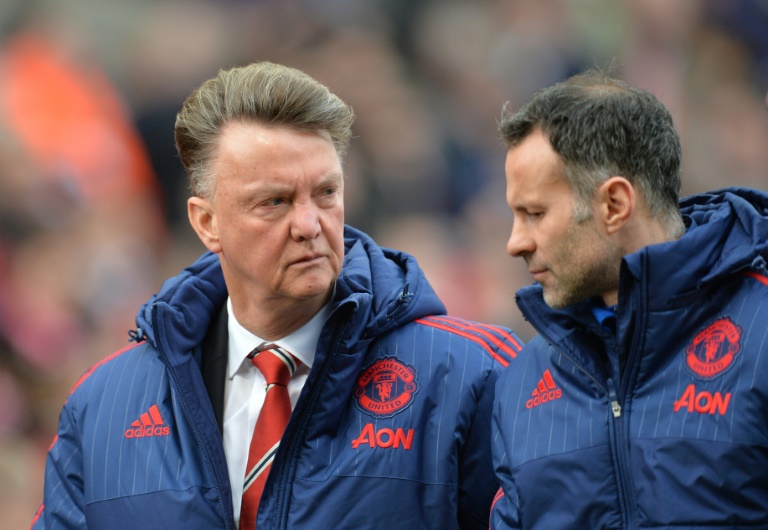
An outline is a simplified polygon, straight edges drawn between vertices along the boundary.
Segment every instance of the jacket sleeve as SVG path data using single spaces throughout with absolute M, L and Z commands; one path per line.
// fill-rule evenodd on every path
M 76 423 L 71 416 L 71 410 L 65 404 L 60 416 L 58 433 L 51 446 L 47 455 L 44 484 L 43 501 L 31 524 L 31 530 L 42 530 L 47 528 L 66 529 L 86 529 L 87 525 L 84 510 L 83 454 L 79 434 L 76 429 Z
M 507 457 L 506 444 L 504 434 L 505 419 L 502 411 L 506 408 L 499 397 L 505 395 L 502 388 L 504 384 L 504 377 L 501 377 L 497 383 L 496 393 L 497 397 L 493 407 L 493 415 L 491 429 L 491 442 L 494 468 L 496 476 L 500 483 L 500 487 L 492 504 L 490 518 L 490 529 L 493 530 L 521 528 L 518 509 L 516 488 L 512 479 L 510 463 Z
M 499 373 L 495 370 L 491 370 L 480 393 L 471 427 L 460 455 L 459 472 L 459 524 L 462 529 L 487 529 L 491 503 L 498 488 L 498 483 L 494 475 L 490 447 L 491 425 L 491 416 L 495 385 Z

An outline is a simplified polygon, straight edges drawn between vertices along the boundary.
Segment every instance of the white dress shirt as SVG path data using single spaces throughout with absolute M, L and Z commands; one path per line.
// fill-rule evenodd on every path
M 251 351 L 266 341 L 251 333 L 238 323 L 233 313 L 231 300 L 227 300 L 229 341 L 228 363 L 224 394 L 223 425 L 223 442 L 232 491 L 235 523 L 238 528 L 244 480 L 250 443 L 257 419 L 265 398 L 265 380 L 262 373 L 246 358 Z M 287 350 L 300 360 L 301 364 L 293 375 L 287 387 L 293 408 L 305 383 L 315 356 L 315 348 L 324 323 L 330 311 L 330 306 L 326 305 L 312 320 L 286 337 L 272 342 Z

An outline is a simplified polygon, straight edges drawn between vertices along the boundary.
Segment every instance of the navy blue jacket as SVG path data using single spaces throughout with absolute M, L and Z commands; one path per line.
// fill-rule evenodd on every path
M 494 462 L 502 487 L 492 508 L 492 527 L 533 529 L 768 528 L 768 270 L 768 195 L 758 191 L 732 188 L 690 197 L 680 203 L 688 232 L 679 240 L 650 246 L 625 257 L 621 265 L 616 335 L 597 324 L 586 301 L 558 311 L 546 306 L 538 283 L 518 291 L 519 308 L 539 332 L 499 379 L 494 414 Z M 609 355 L 618 356 L 619 370 L 612 370 Z
M 331 315 L 323 328 L 310 374 L 296 406 L 274 462 L 260 506 L 257 528 L 321 529 L 402 528 L 424 529 L 487 528 L 491 500 L 497 488 L 490 457 L 491 410 L 497 376 L 520 348 L 520 342 L 510 330 L 444 316 L 444 308 L 412 256 L 381 248 L 365 235 L 347 227 L 345 265 L 337 282 Z M 32 528 L 193 529 L 233 528 L 232 499 L 221 434 L 201 372 L 201 340 L 225 301 L 227 294 L 217 255 L 207 254 L 170 281 L 137 314 L 138 342 L 105 359 L 82 376 L 62 410 L 58 435 L 47 458 L 44 498 Z

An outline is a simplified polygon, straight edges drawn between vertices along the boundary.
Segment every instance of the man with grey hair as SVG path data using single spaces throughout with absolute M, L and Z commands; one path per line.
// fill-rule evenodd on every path
M 768 194 L 755 190 L 732 187 L 679 200 L 681 147 L 670 114 L 652 94 L 592 70 L 536 92 L 517 112 L 504 106 L 499 129 L 508 149 L 506 162 L 507 202 L 514 215 L 507 253 L 524 259 L 536 283 L 518 291 L 516 301 L 523 314 L 539 332 L 498 380 L 494 410 L 493 460 L 501 485 L 491 515 L 491 528 L 553 529 L 768 527 L 768 393 L 760 375 L 768 372 Z
M 487 529 L 491 501 L 498 486 L 490 457 L 490 423 L 495 380 L 522 345 L 512 330 L 450 317 L 412 256 L 380 247 L 365 234 L 344 224 L 342 160 L 351 136 L 353 110 L 316 80 L 295 69 L 263 62 L 222 71 L 188 96 L 176 120 L 176 143 L 194 195 L 188 200 L 189 221 L 208 251 L 179 275 L 168 280 L 138 313 L 132 344 L 96 365 L 79 381 L 62 410 L 58 435 L 48 453 L 44 498 L 33 528 L 335 529 L 350 528 Z

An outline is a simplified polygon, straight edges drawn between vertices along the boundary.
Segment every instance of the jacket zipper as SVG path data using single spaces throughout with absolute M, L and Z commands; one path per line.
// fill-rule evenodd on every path
M 202 441 L 195 423 L 192 419 L 186 405 L 185 401 L 181 395 L 179 382 L 175 372 L 171 373 L 180 403 L 184 412 L 185 417 L 192 428 L 197 444 L 201 448 L 207 468 L 212 478 L 223 517 L 226 524 L 226 528 L 230 529 L 234 528 L 233 523 L 228 517 L 228 511 L 223 503 L 221 493 L 221 488 L 214 468 L 211 462 L 211 459 Z
M 292 471 L 295 467 L 296 455 L 299 440 L 308 420 L 309 412 L 316 400 L 322 386 L 321 381 L 325 380 L 328 371 L 336 354 L 338 344 L 349 326 L 349 319 L 336 336 L 336 340 L 329 353 L 330 356 L 325 359 L 323 368 L 317 379 L 316 383 L 308 397 L 307 404 L 300 412 L 298 423 L 294 436 L 290 439 L 288 448 L 286 452 L 285 463 L 280 469 L 280 474 L 279 478 L 272 526 L 276 528 L 287 528 L 287 503 L 283 502 Z
M 627 485 L 626 460 L 626 452 L 622 450 L 623 444 L 622 427 L 623 423 L 622 408 L 615 384 L 611 378 L 607 378 L 607 385 L 603 384 L 593 375 L 549 339 L 545 334 L 540 332 L 547 340 L 550 345 L 575 366 L 605 392 L 608 398 L 611 415 L 613 419 L 609 428 L 609 437 L 611 449 L 617 468 L 620 511 L 624 528 L 629 528 L 629 498 Z
M 619 505 L 623 528 L 630 528 L 629 521 L 630 520 L 629 513 L 630 510 L 629 503 L 627 471 L 628 465 L 626 461 L 626 451 L 624 451 L 623 420 L 621 413 L 621 406 L 615 384 L 612 378 L 607 379 L 608 393 L 614 420 L 611 424 L 610 431 L 611 449 L 617 469 L 618 479 L 618 487 Z
M 160 345 L 158 340 L 156 347 L 173 381 L 178 399 L 184 413 L 185 418 L 192 429 L 197 445 L 201 450 L 208 470 L 214 484 L 220 509 L 227 529 L 234 529 L 234 522 L 228 518 L 228 512 L 222 500 L 221 489 L 215 470 L 211 462 L 211 459 L 203 443 L 197 427 L 190 414 L 181 389 L 181 385 L 175 370 L 171 366 L 167 359 L 167 354 L 161 350 Z M 155 329 L 159 329 L 157 315 L 157 308 L 153 307 L 153 317 Z
M 630 528 L 629 520 L 631 521 L 629 504 L 631 496 L 627 475 L 626 451 L 622 450 L 624 437 L 622 433 L 623 420 L 621 399 L 612 378 L 608 378 L 605 385 L 560 347 L 544 332 L 538 327 L 534 326 L 542 337 L 557 351 L 568 360 L 604 391 L 608 398 L 611 416 L 614 420 L 609 427 L 609 438 L 618 476 L 617 488 L 619 492 L 620 513 L 623 528 Z M 617 346 L 621 343 L 617 338 Z
M 632 299 L 638 308 L 635 312 L 634 335 L 631 340 L 626 360 L 623 366 L 624 370 L 620 375 L 619 398 L 623 404 L 629 391 L 630 382 L 635 380 L 635 374 L 640 365 L 635 360 L 644 347 L 643 335 L 642 331 L 646 325 L 645 320 L 646 316 L 644 300 L 646 299 L 642 290 L 646 285 L 645 280 L 645 272 L 642 277 L 635 285 Z M 625 528 L 634 528 L 636 519 L 636 505 L 634 492 L 631 486 L 629 451 L 624 448 L 628 445 L 624 435 L 624 420 L 618 417 L 614 424 L 615 433 L 617 442 L 617 462 L 619 466 L 619 481 L 620 501 L 625 505 L 621 513 Z M 618 349 L 621 344 L 617 334 L 616 343 Z M 647 260 L 647 255 L 643 255 L 643 262 Z M 643 271 L 647 270 L 647 266 L 644 262 Z M 618 331 L 618 313 L 617 315 L 617 333 Z
M 617 392 L 614 384 L 612 379 L 610 377 L 607 381 L 609 399 L 613 416 L 617 420 L 621 415 L 621 406 L 618 400 Z

